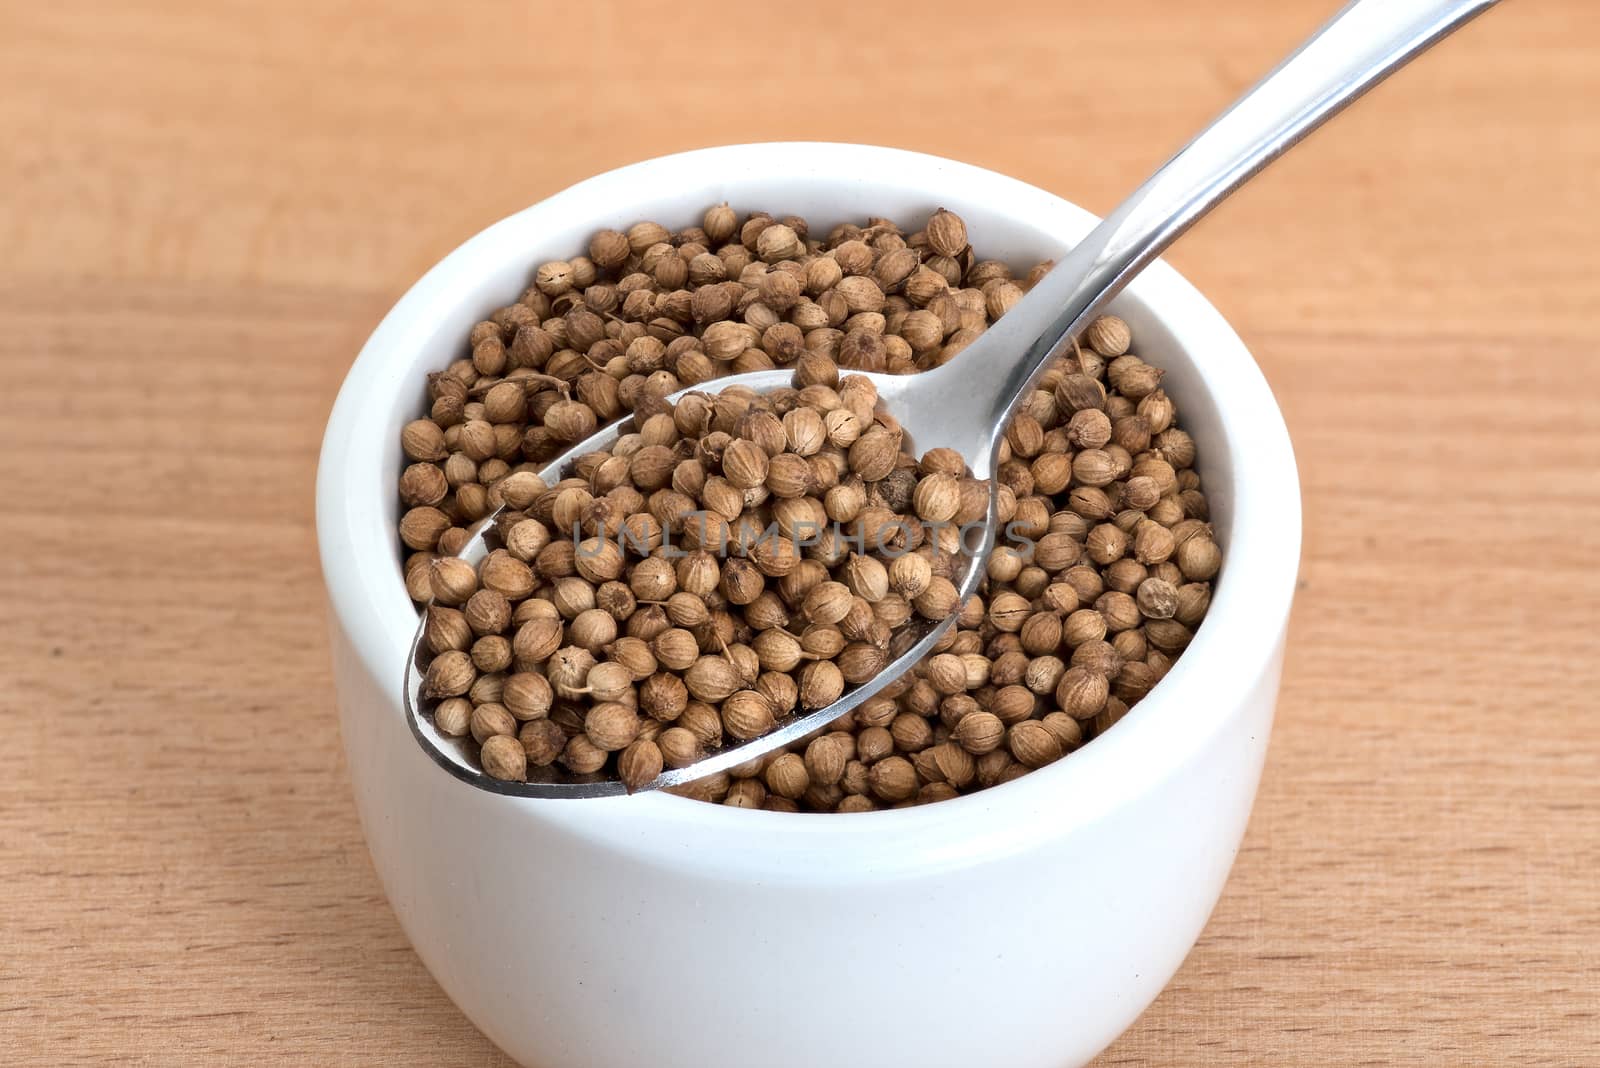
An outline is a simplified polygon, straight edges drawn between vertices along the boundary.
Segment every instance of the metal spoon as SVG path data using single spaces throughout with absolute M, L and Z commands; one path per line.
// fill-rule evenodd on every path
M 936 445 L 957 449 L 976 473 L 994 476 L 996 448 L 1010 415 L 1051 360 L 1128 281 L 1194 223 L 1269 163 L 1392 72 L 1499 0 L 1354 0 L 1180 151 L 1112 212 L 1016 305 L 948 365 L 907 377 L 870 372 L 885 408 L 898 419 L 919 452 Z M 781 748 L 854 709 L 915 665 L 954 622 L 953 618 L 897 633 L 896 657 L 882 673 L 825 708 L 796 716 L 762 738 L 722 749 L 685 768 L 668 770 L 644 788 L 676 786 Z M 625 792 L 620 782 L 580 777 L 563 779 L 556 767 L 529 770 L 547 781 L 505 782 L 486 775 L 463 743 L 437 731 L 421 700 L 422 676 L 416 661 L 424 629 L 419 625 L 403 683 L 408 719 L 419 743 L 442 767 L 466 783 L 500 794 L 542 797 L 598 797 Z M 995 538 L 996 502 L 992 488 L 988 521 L 956 584 L 963 600 L 976 590 Z M 625 422 L 606 428 L 570 449 L 541 472 L 549 484 L 559 480 L 577 455 L 609 448 L 627 428 Z M 736 375 L 705 384 L 710 393 L 738 385 L 765 392 L 791 384 L 790 371 L 776 370 Z M 493 516 L 482 523 L 460 555 L 475 561 L 488 551 L 482 536 Z

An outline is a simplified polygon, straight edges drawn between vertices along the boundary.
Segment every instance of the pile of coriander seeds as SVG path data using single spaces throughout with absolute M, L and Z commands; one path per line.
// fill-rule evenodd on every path
M 909 374 L 950 360 L 1017 301 L 1049 265 L 1018 279 L 1005 263 L 975 259 L 962 219 L 942 210 L 910 234 L 883 219 L 837 226 L 818 241 L 802 219 L 755 213 L 742 219 L 724 204 L 677 234 L 649 221 L 595 235 L 586 256 L 540 265 L 526 294 L 472 329 L 467 356 L 429 378 L 429 413 L 404 427 L 400 530 L 409 594 L 427 607 L 425 692 L 441 731 L 474 740 L 487 773 L 516 780 L 541 767 L 639 785 L 725 745 L 759 736 L 795 712 L 821 707 L 886 665 L 893 640 L 913 618 L 959 617 L 933 656 L 852 713 L 785 750 L 677 788 L 701 800 L 781 810 L 858 811 L 939 800 L 1005 781 L 1052 762 L 1111 726 L 1165 674 L 1204 618 L 1221 555 L 1209 527 L 1193 449 L 1155 368 L 1136 357 L 1127 323 L 1103 316 L 1045 376 L 1006 432 L 997 487 L 1004 529 L 978 596 L 957 604 L 954 525 L 983 518 L 988 490 L 946 449 L 914 459 L 858 369 Z M 605 424 L 631 419 L 611 451 L 586 455 L 553 487 L 537 477 L 547 461 Z M 716 388 L 716 377 L 777 367 L 794 369 L 794 388 L 765 395 Z M 491 553 L 476 569 L 455 558 L 474 523 L 498 508 Z M 818 524 L 822 537 L 762 537 Z M 674 405 L 667 396 L 706 383 Z

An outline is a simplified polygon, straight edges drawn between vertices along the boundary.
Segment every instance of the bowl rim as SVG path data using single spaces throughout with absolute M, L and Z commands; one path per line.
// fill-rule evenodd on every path
M 1194 359 L 1228 441 L 1234 518 L 1224 563 L 1244 560 L 1218 585 L 1204 625 L 1168 674 L 1116 727 L 1061 761 L 1009 783 L 931 805 L 850 815 L 737 810 L 663 794 L 570 802 L 493 796 L 493 804 L 514 806 L 626 847 L 675 857 L 669 839 L 637 834 L 640 825 L 675 826 L 736 844 L 793 842 L 799 836 L 873 844 L 892 834 L 924 845 L 917 868 L 1010 851 L 1043 834 L 1065 832 L 1153 788 L 1224 728 L 1231 704 L 1271 668 L 1286 627 L 1298 571 L 1301 533 L 1300 488 L 1288 430 L 1264 377 L 1236 332 L 1209 302 L 1162 259 L 1142 271 L 1122 296 L 1145 307 Z M 902 149 L 824 142 L 771 142 L 700 149 L 639 162 L 591 177 L 487 227 L 440 260 L 395 303 L 363 346 L 340 388 L 323 437 L 316 483 L 317 536 L 332 625 L 338 624 L 373 680 L 399 675 L 417 618 L 392 558 L 371 548 L 393 543 L 385 515 L 389 486 L 379 477 L 392 443 L 371 431 L 378 411 L 386 419 L 415 381 L 405 360 L 427 328 L 459 303 L 466 279 L 518 254 L 532 271 L 530 232 L 604 203 L 611 211 L 592 225 L 612 225 L 630 209 L 629 191 L 700 180 L 708 170 L 738 179 L 775 178 L 842 182 L 853 173 L 892 173 L 929 189 L 962 186 L 977 190 L 1042 232 L 1076 241 L 1099 220 L 1087 211 L 1028 183 L 968 164 Z M 997 808 L 1013 814 L 1050 812 L 1056 820 L 995 821 Z M 1185 706 L 1209 693 L 1214 716 L 1185 715 Z M 425 761 L 447 788 L 478 792 Z M 412 746 L 397 692 L 393 726 Z

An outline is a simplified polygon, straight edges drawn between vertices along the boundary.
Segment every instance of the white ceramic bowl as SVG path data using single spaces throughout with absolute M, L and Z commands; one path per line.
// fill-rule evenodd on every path
M 491 227 L 450 254 L 403 297 L 364 346 L 333 408 L 321 456 L 316 503 L 342 727 L 356 798 L 375 865 L 400 923 L 439 984 L 486 1035 L 523 1064 L 545 1068 L 894 1065 L 1054 1068 L 1087 1061 L 1132 1023 L 1178 968 L 1217 900 L 1248 819 L 1271 724 L 1301 536 L 1297 476 L 1285 425 L 1259 369 L 1223 318 L 1168 265 L 1151 266 L 1114 306 L 1133 326 L 1139 352 L 1168 371 L 1166 383 L 1193 438 L 1226 560 L 1207 619 L 1173 671 L 1114 729 L 1064 760 L 1007 785 L 931 806 L 850 816 L 734 810 L 659 794 L 585 801 L 520 800 L 492 795 L 455 781 L 417 748 L 399 701 L 403 664 L 416 617 L 403 587 L 394 531 L 399 427 L 423 410 L 424 374 L 460 356 L 470 325 L 520 294 L 537 263 L 582 249 L 594 229 L 647 219 L 684 227 L 714 202 L 802 215 L 819 228 L 872 214 L 916 221 L 942 205 L 963 215 L 981 252 L 1025 266 L 1060 253 L 1095 222 L 1080 208 L 1018 181 L 956 162 L 884 148 L 820 144 L 759 144 L 691 152 L 623 168 L 581 183 Z

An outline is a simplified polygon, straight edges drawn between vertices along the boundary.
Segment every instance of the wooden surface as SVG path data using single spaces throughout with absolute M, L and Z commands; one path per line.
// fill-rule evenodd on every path
M 0 781 L 0 1063 L 496 1065 L 507 1063 L 444 998 L 401 937 L 364 852 L 336 735 L 313 534 L 312 476 L 323 420 L 347 363 L 384 310 L 425 267 L 481 226 L 593 172 L 673 150 L 749 139 L 847 139 L 929 150 L 1014 174 L 1101 210 L 1332 8 L 1331 0 L 960 5 L 931 0 L 879 17 L 861 4 L 441 5 L 433 2 L 36 4 L 0 0 L 0 448 L 8 467 L 0 519 L 0 684 L 7 760 Z M 1240 328 L 1283 402 L 1304 474 L 1306 550 L 1279 719 L 1248 840 L 1207 932 L 1172 985 L 1101 1064 L 1584 1064 L 1600 1050 L 1600 584 L 1599 145 L 1600 14 L 1585 0 L 1508 3 L 1390 84 L 1207 221 L 1171 257 Z

